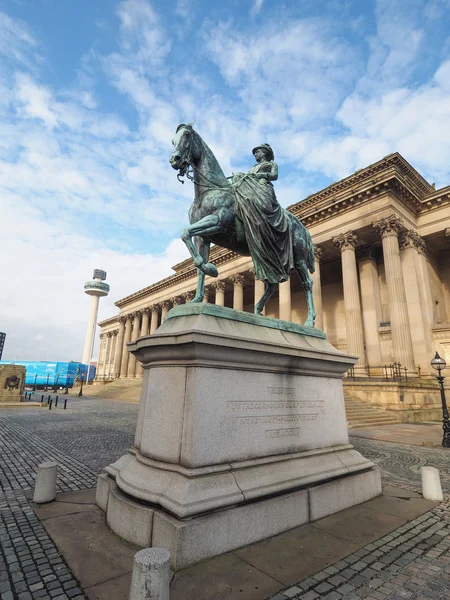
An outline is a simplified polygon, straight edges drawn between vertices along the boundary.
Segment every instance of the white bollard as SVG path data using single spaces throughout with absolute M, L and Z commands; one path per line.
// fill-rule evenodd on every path
M 436 468 L 430 466 L 421 467 L 422 491 L 423 497 L 428 500 L 435 501 L 443 501 L 443 494 L 440 479 L 439 470 Z
M 159 548 L 148 548 L 140 551 L 135 554 L 129 600 L 169 600 L 170 570 L 170 553 L 167 549 Z
M 44 462 L 38 465 L 38 470 L 35 485 L 33 500 L 36 503 L 40 504 L 49 502 L 55 499 L 56 495 L 57 463 L 52 461 Z

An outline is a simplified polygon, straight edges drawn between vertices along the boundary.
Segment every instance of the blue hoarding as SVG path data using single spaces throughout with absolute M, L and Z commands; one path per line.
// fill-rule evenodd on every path
M 42 361 L 38 362 L 26 361 L 0 361 L 0 364 L 12 364 L 23 365 L 26 369 L 26 374 L 25 385 L 47 386 L 64 386 L 72 387 L 78 374 L 85 382 L 87 371 L 87 365 L 79 362 L 50 362 Z M 89 372 L 89 382 L 94 380 L 97 368 L 91 365 Z

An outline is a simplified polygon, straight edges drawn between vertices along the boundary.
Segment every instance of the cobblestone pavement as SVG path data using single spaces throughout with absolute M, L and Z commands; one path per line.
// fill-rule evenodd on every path
M 32 510 L 32 499 L 35 475 L 39 463 L 50 459 L 58 461 L 58 492 L 79 490 L 95 486 L 98 472 L 125 452 L 132 444 L 138 406 L 111 401 L 69 398 L 67 410 L 63 410 L 61 402 L 58 408 L 46 409 L 1 409 L 0 418 L 0 600 L 86 600 L 85 596 L 64 560 Z
M 325 569 L 272 597 L 272 600 L 283 600 L 294 598 L 304 600 L 362 600 L 448 600 L 450 595 L 450 499 L 448 495 L 445 501 L 432 510 Z
M 2 409 L 0 413 L 0 600 L 62 600 L 86 598 L 62 557 L 32 510 L 32 495 L 37 465 L 44 460 L 54 459 L 59 463 L 58 491 L 79 490 L 95 486 L 97 473 L 125 452 L 132 445 L 138 406 L 114 401 L 70 397 L 66 411 L 60 406 L 51 410 L 31 408 Z M 274 597 L 278 600 L 288 598 L 339 600 L 358 600 L 363 597 L 372 600 L 403 600 L 450 599 L 450 503 L 448 499 L 433 510 L 321 572 Z M 363 454 L 375 462 L 381 469 L 383 482 L 420 492 L 420 467 L 426 464 L 440 468 L 444 490 L 450 493 L 450 451 L 437 448 L 432 449 L 381 442 L 353 437 L 350 442 Z

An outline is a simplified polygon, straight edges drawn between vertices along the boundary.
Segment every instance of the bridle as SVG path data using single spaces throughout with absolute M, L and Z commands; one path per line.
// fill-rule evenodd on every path
M 183 179 L 185 176 L 194 183 L 197 187 L 204 188 L 203 191 L 228 189 L 232 184 L 224 186 L 220 186 L 216 183 L 212 181 L 207 177 L 193 164 L 192 155 L 192 141 L 194 133 L 195 133 L 191 126 L 185 125 L 183 127 L 189 130 L 191 134 L 188 143 L 186 151 L 187 157 L 185 166 L 181 167 L 177 175 L 178 181 L 183 184 L 185 183 Z M 194 170 L 199 176 L 203 183 L 196 182 L 194 179 L 195 175 Z

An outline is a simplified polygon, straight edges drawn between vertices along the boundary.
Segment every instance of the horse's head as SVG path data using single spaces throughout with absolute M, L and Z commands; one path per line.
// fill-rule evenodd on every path
M 191 124 L 180 124 L 177 128 L 175 135 L 172 141 L 174 149 L 170 158 L 169 161 L 173 168 L 180 171 L 180 175 L 182 176 L 186 173 L 188 166 L 196 162 L 200 155 L 200 146 L 198 137 Z

